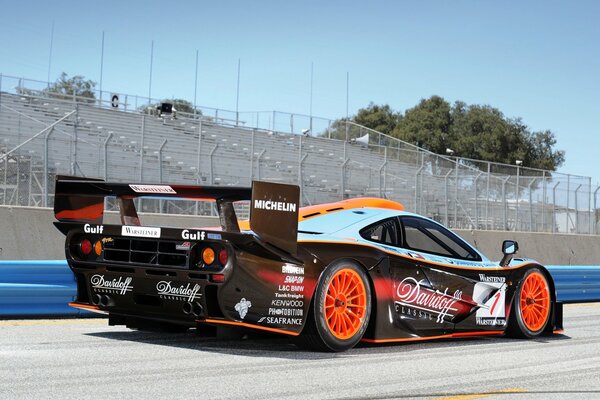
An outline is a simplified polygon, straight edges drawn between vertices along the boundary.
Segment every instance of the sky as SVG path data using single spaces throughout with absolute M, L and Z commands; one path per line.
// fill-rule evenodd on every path
M 155 98 L 183 98 L 193 102 L 198 50 L 198 81 L 196 91 L 197 105 L 232 110 L 236 109 L 238 66 L 240 61 L 239 111 L 277 111 L 306 114 L 314 115 L 333 119 L 346 116 L 346 80 L 349 76 L 348 104 L 350 116 L 370 103 L 387 104 L 402 112 L 434 94 L 451 101 L 494 106 L 511 118 L 519 117 L 533 131 L 550 129 L 556 136 L 558 149 L 566 151 L 566 162 L 558 171 L 592 177 L 592 184 L 600 184 L 600 164 L 598 160 L 600 115 L 598 96 L 600 92 L 600 2 L 596 1 L 355 1 L 150 1 L 63 1 L 0 0 L 0 74 L 38 80 L 53 81 L 63 72 L 100 82 L 102 37 L 104 31 L 103 90 L 145 96 L 149 94 L 151 42 L 153 46 L 151 95 Z

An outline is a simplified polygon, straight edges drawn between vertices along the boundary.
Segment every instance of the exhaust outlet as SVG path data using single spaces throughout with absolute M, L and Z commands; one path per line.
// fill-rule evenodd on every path
M 203 315 L 203 309 L 202 305 L 197 302 L 193 304 L 192 309 L 192 314 L 196 317 Z
M 99 305 L 100 305 L 104 307 L 108 307 L 113 305 L 112 299 L 107 295 L 101 295 L 100 298 Z
M 94 294 L 94 296 L 92 296 L 92 304 L 97 305 L 101 303 L 101 296 L 98 294 Z
M 183 312 L 186 314 L 190 314 L 192 312 L 193 308 L 193 307 L 192 303 L 188 302 L 183 304 Z

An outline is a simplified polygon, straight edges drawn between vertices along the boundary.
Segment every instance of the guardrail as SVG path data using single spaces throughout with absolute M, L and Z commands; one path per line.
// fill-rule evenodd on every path
M 90 315 L 90 313 L 71 308 L 67 304 L 75 299 L 77 288 L 74 276 L 64 260 L 46 260 L 42 261 L 0 261 L 0 317 L 64 316 Z
M 565 303 L 576 303 L 583 302 L 600 301 L 600 266 L 578 266 L 572 265 L 568 266 L 550 265 L 546 266 L 551 274 L 555 282 L 557 297 L 557 301 Z
M 0 261 L 0 318 L 5 317 L 62 316 L 97 315 L 88 312 L 71 308 L 67 304 L 75 299 L 77 287 L 75 278 L 64 260 L 45 260 L 43 261 Z M 554 279 L 557 293 L 557 301 L 565 303 L 570 303 L 600 301 L 600 266 L 568 266 L 552 265 L 547 267 Z

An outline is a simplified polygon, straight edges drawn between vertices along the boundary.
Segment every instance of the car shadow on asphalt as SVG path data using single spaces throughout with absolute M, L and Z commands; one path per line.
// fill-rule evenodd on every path
M 110 331 L 87 333 L 86 335 L 99 338 L 122 341 L 127 341 L 199 351 L 250 357 L 270 357 L 286 359 L 311 360 L 332 359 L 350 357 L 398 353 L 403 354 L 422 351 L 460 348 L 464 351 L 480 351 L 480 345 L 498 347 L 508 350 L 528 345 L 566 341 L 571 340 L 569 336 L 562 334 L 541 337 L 529 340 L 525 339 L 513 339 L 502 336 L 490 337 L 474 337 L 426 340 L 415 342 L 389 343 L 382 344 L 360 343 L 353 349 L 339 353 L 318 352 L 303 349 L 295 345 L 293 339 L 274 335 L 264 334 L 246 333 L 233 337 L 222 338 L 200 335 L 193 329 L 184 333 L 173 333 L 131 330 Z

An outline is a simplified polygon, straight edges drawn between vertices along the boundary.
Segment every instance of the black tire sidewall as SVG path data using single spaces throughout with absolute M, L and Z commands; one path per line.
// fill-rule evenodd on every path
M 527 271 L 524 275 L 520 282 L 514 297 L 514 318 L 517 324 L 518 328 L 523 336 L 529 338 L 534 338 L 542 334 L 545 330 L 550 320 L 551 316 L 551 310 L 552 300 L 550 297 L 550 309 L 546 321 L 542 327 L 537 331 L 531 331 L 524 323 L 521 311 L 520 298 L 523 285 L 527 277 L 533 273 L 537 273 L 541 274 L 544 278 L 546 282 L 548 288 L 549 296 L 551 296 L 550 289 L 550 285 L 547 277 L 544 272 L 537 268 L 532 268 Z
M 371 310 L 371 289 L 368 277 L 363 268 L 354 261 L 350 260 L 338 260 L 328 266 L 321 276 L 319 280 L 313 303 L 313 313 L 315 321 L 316 329 L 324 345 L 332 351 L 341 351 L 349 349 L 355 346 L 363 336 L 368 326 Z M 329 329 L 323 312 L 325 303 L 328 286 L 333 276 L 342 269 L 350 269 L 358 273 L 365 287 L 366 295 L 366 307 L 362 325 L 354 336 L 346 340 L 342 340 L 332 335 Z

